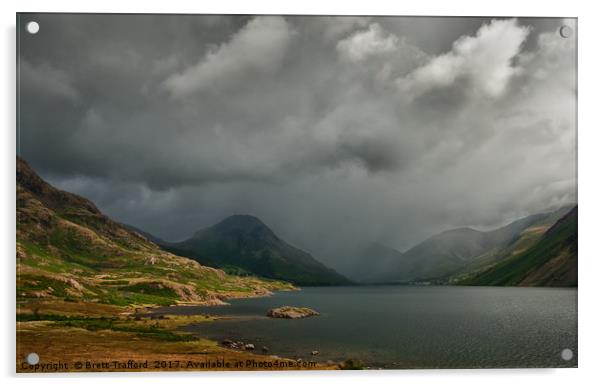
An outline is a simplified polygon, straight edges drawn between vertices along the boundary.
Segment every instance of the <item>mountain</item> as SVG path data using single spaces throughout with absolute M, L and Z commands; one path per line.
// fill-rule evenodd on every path
M 463 269 L 477 259 L 495 254 L 498 250 L 512 241 L 525 229 L 545 218 L 548 214 L 536 214 L 515 221 L 503 227 L 490 231 L 483 232 L 470 228 L 460 228 L 446 231 L 431 237 L 416 246 L 405 252 L 397 270 L 398 280 L 403 281 L 423 280 L 444 277 Z
M 337 285 L 350 284 L 349 280 L 316 260 L 308 253 L 294 247 L 279 238 L 272 230 L 256 217 L 248 215 L 232 215 L 214 226 L 198 231 L 189 240 L 164 246 L 168 250 L 192 258 L 205 265 L 222 268 L 229 272 L 238 273 L 251 273 L 264 277 L 288 281 L 298 285 Z
M 576 205 L 527 247 L 517 248 L 510 250 L 495 263 L 488 267 L 472 273 L 457 283 L 464 285 L 532 286 L 577 286 L 578 236 L 577 222 L 578 218 L 578 210 Z
M 38 176 L 23 159 L 17 158 L 16 192 L 17 232 L 17 301 L 22 302 L 36 302 L 42 299 L 87 303 L 91 304 L 104 303 L 125 306 L 137 304 L 164 305 L 180 302 L 219 302 L 220 298 L 245 296 L 267 293 L 271 290 L 292 288 L 288 283 L 251 277 L 242 278 L 228 275 L 218 269 L 202 266 L 198 262 L 169 253 L 106 216 L 90 201 L 77 195 L 56 189 Z
M 500 228 L 485 232 L 466 227 L 453 229 L 434 235 L 403 253 L 393 248 L 376 243 L 351 248 L 343 254 L 348 258 L 338 261 L 337 270 L 353 280 L 364 283 L 427 282 L 442 284 L 451 284 L 462 279 L 468 274 L 493 264 L 511 251 L 523 250 L 533 244 L 538 237 L 569 211 L 572 207 L 565 207 L 555 211 L 537 214 L 522 218 Z

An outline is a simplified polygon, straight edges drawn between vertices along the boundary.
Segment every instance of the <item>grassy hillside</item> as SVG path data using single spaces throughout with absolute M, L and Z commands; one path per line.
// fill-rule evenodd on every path
M 536 234 L 526 234 L 516 245 L 514 250 L 510 251 L 496 263 L 470 275 L 457 283 L 464 285 L 532 286 L 577 286 L 577 207 L 574 207 L 570 212 L 560 219 L 542 235 L 538 237 Z
M 265 294 L 272 290 L 291 288 L 290 284 L 278 281 L 228 275 L 220 270 L 203 266 L 197 262 L 164 251 L 141 236 L 102 214 L 92 202 L 76 195 L 56 189 L 41 179 L 22 159 L 17 159 L 17 301 L 22 302 L 58 299 L 74 302 L 94 302 L 121 306 L 134 305 L 164 305 L 182 302 L 218 302 L 223 298 L 250 296 Z

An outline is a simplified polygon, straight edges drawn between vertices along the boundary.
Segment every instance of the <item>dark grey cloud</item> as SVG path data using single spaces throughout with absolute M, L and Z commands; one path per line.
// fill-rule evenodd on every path
M 575 20 L 547 19 L 223 16 L 173 15 L 93 15 L 21 14 L 22 23 L 35 18 L 42 27 L 37 35 L 21 34 L 19 45 L 19 152 L 43 176 L 60 187 L 90 197 L 110 216 L 175 241 L 236 212 L 256 214 L 292 243 L 336 262 L 341 245 L 377 241 L 403 249 L 434 233 L 454 226 L 492 227 L 521 216 L 576 201 L 576 129 L 575 38 L 563 39 L 556 32 L 561 24 L 574 24 Z

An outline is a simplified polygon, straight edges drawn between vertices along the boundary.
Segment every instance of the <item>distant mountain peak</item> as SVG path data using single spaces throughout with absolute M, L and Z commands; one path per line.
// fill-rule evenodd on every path
M 261 221 L 258 217 L 252 215 L 246 214 L 236 214 L 228 217 L 223 220 L 214 226 L 219 227 L 235 227 L 243 229 L 247 228 L 262 227 L 268 228 L 266 224 Z
M 166 246 L 168 250 L 194 259 L 205 265 L 227 269 L 235 268 L 261 276 L 275 279 L 284 280 L 301 285 L 319 285 L 350 284 L 349 280 L 332 270 L 313 258 L 310 253 L 297 249 L 280 238 L 264 223 L 256 216 L 245 214 L 237 214 L 228 217 L 213 226 L 198 231 L 189 239 Z
M 441 238 L 446 237 L 453 237 L 457 235 L 470 234 L 477 234 L 486 233 L 470 227 L 459 227 L 457 228 L 449 229 L 441 232 L 430 237 L 426 240 L 425 241 Z
M 256 216 L 245 214 L 236 214 L 228 217 L 218 223 L 207 229 L 203 229 L 196 232 L 193 238 L 202 237 L 207 230 L 210 229 L 223 235 L 237 236 L 244 235 L 252 235 L 257 238 L 264 238 L 277 239 L 277 237 L 269 227 Z

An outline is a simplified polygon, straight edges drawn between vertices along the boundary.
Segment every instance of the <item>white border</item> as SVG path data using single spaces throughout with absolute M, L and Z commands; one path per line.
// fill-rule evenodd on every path
M 601 90 L 600 73 L 602 66 L 600 58 L 602 16 L 593 1 L 583 2 L 573 0 L 529 2 L 522 0 L 480 1 L 458 0 L 445 1 L 423 0 L 410 2 L 373 0 L 352 4 L 348 1 L 308 0 L 293 2 L 258 0 L 224 0 L 211 2 L 193 1 L 164 1 L 152 3 L 148 0 L 140 1 L 98 0 L 94 3 L 71 0 L 33 1 L 22 0 L 1 2 L 3 59 L 0 63 L 4 88 L 0 94 L 2 115 L 5 119 L 0 143 L 3 147 L 0 179 L 3 183 L 1 206 L 2 217 L 0 234 L 3 249 L 4 279 L 2 302 L 4 312 L 0 322 L 4 346 L 0 353 L 0 375 L 7 385 L 20 384 L 69 385 L 85 383 L 90 385 L 123 384 L 164 385 L 172 379 L 191 384 L 208 383 L 214 384 L 231 383 L 250 385 L 287 384 L 287 386 L 338 382 L 351 385 L 359 385 L 369 381 L 418 385 L 424 384 L 471 385 L 545 384 L 550 385 L 595 384 L 602 378 L 598 370 L 600 358 L 601 302 L 598 281 L 602 271 L 600 243 L 602 214 L 601 153 L 600 94 Z M 579 18 L 579 253 L 579 369 L 545 370 L 454 370 L 362 372 L 246 373 L 168 373 L 83 375 L 15 376 L 14 371 L 14 306 L 15 186 L 15 17 L 16 11 L 28 12 L 211 13 L 324 14 L 498 16 L 558 16 Z

